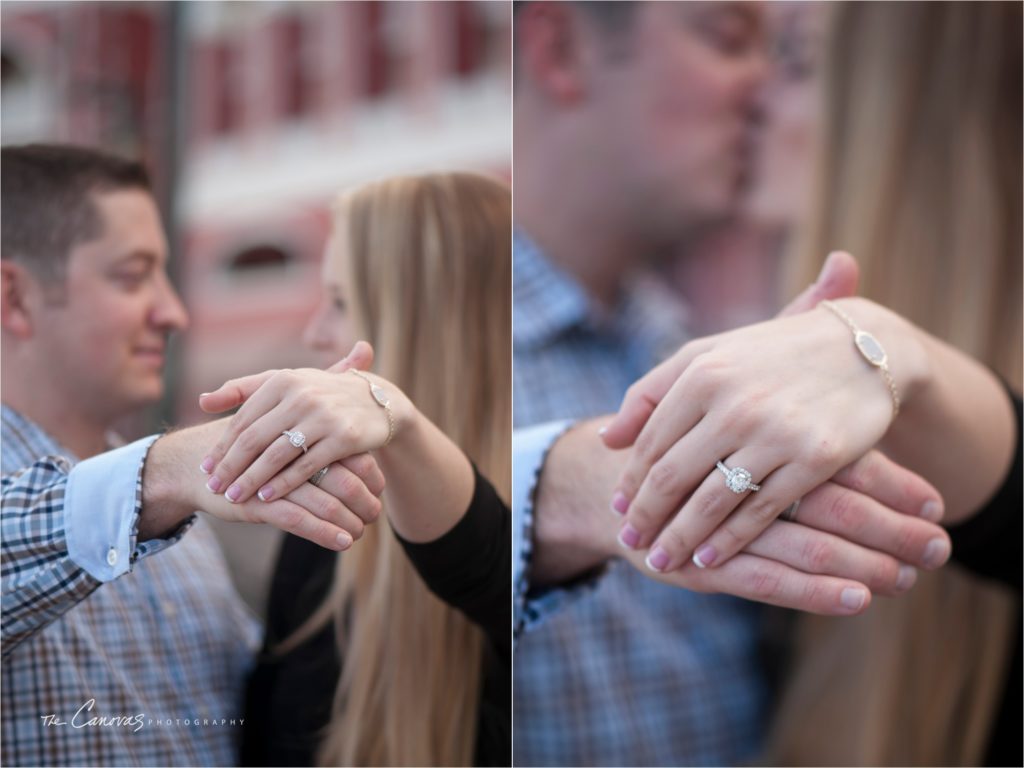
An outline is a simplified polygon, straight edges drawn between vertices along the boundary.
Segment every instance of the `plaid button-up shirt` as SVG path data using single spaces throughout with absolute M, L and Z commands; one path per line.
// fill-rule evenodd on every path
M 760 745 L 767 713 L 766 685 L 758 657 L 759 608 L 732 597 L 687 592 L 652 581 L 624 562 L 613 563 L 595 583 L 574 589 L 531 594 L 528 578 L 532 515 L 530 501 L 538 467 L 561 426 L 524 430 L 520 428 L 557 419 L 591 417 L 616 410 L 628 385 L 686 340 L 678 301 L 650 281 L 629 284 L 616 314 L 597 319 L 583 290 L 570 277 L 553 266 L 527 237 L 517 232 L 514 248 L 514 414 L 516 425 L 514 497 L 517 645 L 514 668 L 514 763 L 518 765 L 727 765 L 749 759 Z
M 2 410 L 3 468 L 2 491 L 2 760 L 5 765 L 235 765 L 241 728 L 244 679 L 258 645 L 259 625 L 235 593 L 214 533 L 201 519 L 186 525 L 171 539 L 137 543 L 134 532 L 141 505 L 141 468 L 152 438 L 79 462 L 36 425 L 6 406 Z

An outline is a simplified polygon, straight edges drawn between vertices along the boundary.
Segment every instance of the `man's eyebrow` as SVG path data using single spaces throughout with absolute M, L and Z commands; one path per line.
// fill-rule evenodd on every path
M 114 262 L 114 266 L 123 266 L 135 261 L 144 261 L 150 264 L 158 264 L 161 258 L 154 252 L 145 250 L 135 250 L 118 257 Z

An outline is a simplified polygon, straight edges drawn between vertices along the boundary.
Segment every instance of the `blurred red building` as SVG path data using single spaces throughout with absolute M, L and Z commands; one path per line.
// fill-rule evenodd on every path
M 267 368 L 311 363 L 298 339 L 316 298 L 320 254 L 328 227 L 328 203 L 341 189 L 390 174 L 457 168 L 509 175 L 511 150 L 510 4 L 505 2 L 231 2 L 173 3 L 117 2 L 5 2 L 2 7 L 2 139 L 5 144 L 47 140 L 84 143 L 147 159 L 169 222 L 176 278 L 192 314 L 192 326 L 182 345 L 173 377 L 175 405 L 166 416 L 185 423 L 196 418 L 195 395 L 231 377 Z

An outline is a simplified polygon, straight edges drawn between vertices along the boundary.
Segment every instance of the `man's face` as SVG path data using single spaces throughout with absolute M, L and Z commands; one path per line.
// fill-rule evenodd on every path
M 758 95 L 767 67 L 760 6 L 752 3 L 650 2 L 636 5 L 629 29 L 608 32 L 602 57 L 600 41 L 594 47 L 593 80 L 589 92 L 597 141 L 608 151 L 605 158 L 594 156 L 595 164 L 610 163 L 615 186 L 635 205 L 634 214 L 645 227 L 674 233 L 681 224 L 729 215 L 737 203 L 747 173 L 757 115 Z
M 162 394 L 167 335 L 188 325 L 186 313 L 166 274 L 167 244 L 153 197 L 141 190 L 122 190 L 95 194 L 92 199 L 103 224 L 101 236 L 71 249 L 61 302 L 47 304 L 38 314 L 33 333 L 55 376 L 64 376 L 74 391 L 77 402 L 95 416 L 112 419 L 158 400 Z

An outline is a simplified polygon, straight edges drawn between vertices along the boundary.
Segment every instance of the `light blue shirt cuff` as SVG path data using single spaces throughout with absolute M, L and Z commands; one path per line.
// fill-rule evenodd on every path
M 70 559 L 98 581 L 108 582 L 130 571 L 138 557 L 154 553 L 177 540 L 188 526 L 184 525 L 170 539 L 153 539 L 137 549 L 137 525 L 142 503 L 142 470 L 149 448 L 160 435 L 153 435 L 77 463 L 68 475 L 64 501 L 66 540 Z
M 513 577 L 514 593 L 513 616 L 515 637 L 542 622 L 544 617 L 556 611 L 592 584 L 579 583 L 570 588 L 549 589 L 538 595 L 530 596 L 530 569 L 532 558 L 535 495 L 540 474 L 551 446 L 574 423 L 569 421 L 557 421 L 515 431 L 513 438 L 513 469 L 512 492 L 513 527 Z

